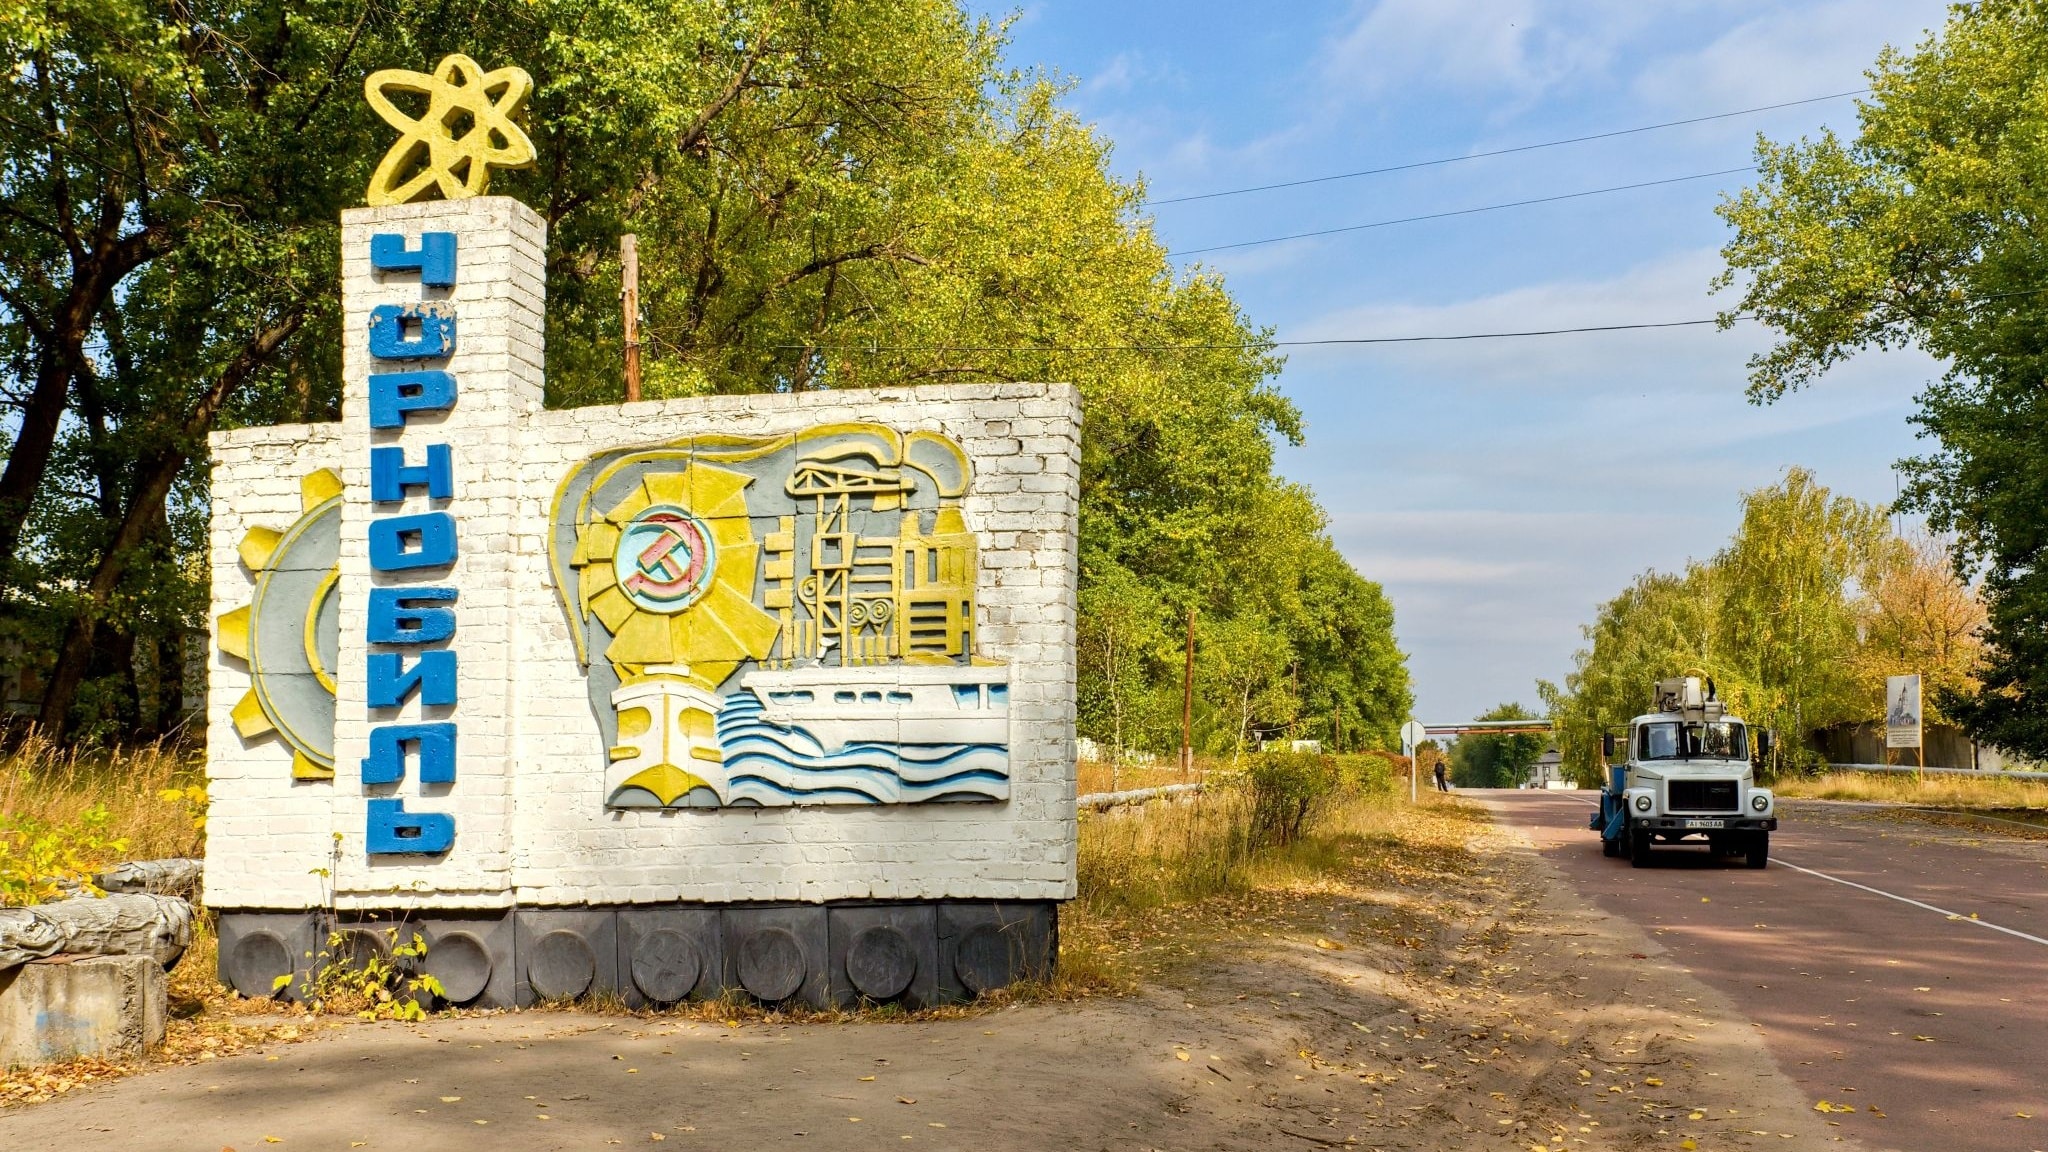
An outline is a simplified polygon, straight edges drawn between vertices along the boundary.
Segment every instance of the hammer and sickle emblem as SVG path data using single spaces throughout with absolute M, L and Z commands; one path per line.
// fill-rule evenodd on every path
M 385 121 L 402 134 L 384 156 L 371 179 L 365 198 L 370 207 L 401 204 L 428 197 L 433 191 L 450 200 L 483 195 L 487 191 L 491 167 L 521 168 L 533 165 L 537 154 L 530 139 L 514 120 L 523 110 L 534 84 L 528 72 L 512 66 L 486 71 L 466 55 L 451 54 L 430 74 L 395 68 L 374 72 L 365 79 L 365 98 Z M 399 108 L 390 96 L 394 91 L 426 96 L 426 113 L 416 118 Z

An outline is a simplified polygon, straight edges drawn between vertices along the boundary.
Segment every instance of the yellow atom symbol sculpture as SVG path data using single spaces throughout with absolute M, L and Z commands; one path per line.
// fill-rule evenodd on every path
M 461 199 L 486 193 L 491 167 L 520 168 L 531 166 L 536 156 L 532 141 L 515 122 L 532 90 L 532 77 L 517 66 L 485 71 L 466 55 L 454 54 L 445 57 L 432 75 L 398 68 L 375 71 L 365 79 L 365 97 L 382 118 L 403 134 L 381 160 L 365 196 L 370 207 L 401 204 L 427 198 L 435 191 L 444 199 Z M 416 118 L 399 108 L 390 95 L 395 91 L 427 97 L 426 113 Z

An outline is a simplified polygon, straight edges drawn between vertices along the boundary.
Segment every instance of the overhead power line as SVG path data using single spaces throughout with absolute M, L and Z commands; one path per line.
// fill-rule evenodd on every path
M 1717 317 L 1674 321 L 1626 323 L 1540 329 L 1449 334 L 1248 341 L 1201 344 L 1057 345 L 910 345 L 851 344 L 813 345 L 776 344 L 777 351 L 858 352 L 872 355 L 910 353 L 1029 353 L 1178 352 L 1262 350 L 1278 348 L 1471 341 L 1707 326 L 1721 323 Z M 1735 320 L 1754 319 L 1749 314 L 1736 314 Z
M 1569 138 L 1355 171 L 1146 201 L 1144 206 L 1155 207 L 1306 186 L 1445 165 L 1479 159 L 1526 152 L 1579 143 L 1603 140 L 1793 107 L 1865 95 L 1869 89 L 1840 93 Z
M 1175 256 L 1187 256 L 1270 244 L 1293 240 L 1341 234 L 1411 223 L 1458 217 L 1550 203 L 1756 171 L 1752 165 L 1707 172 L 1468 208 L 1383 220 L 1360 224 L 1176 251 Z

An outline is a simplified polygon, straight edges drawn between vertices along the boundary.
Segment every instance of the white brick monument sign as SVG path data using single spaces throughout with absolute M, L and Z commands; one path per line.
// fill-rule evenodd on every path
M 545 226 L 507 197 L 474 196 L 351 210 L 342 219 L 343 397 L 341 421 L 214 434 L 211 554 L 218 646 L 209 671 L 207 904 L 221 914 L 221 976 L 246 995 L 268 995 L 340 931 L 344 949 L 383 948 L 393 925 L 426 939 L 426 965 L 457 1004 L 509 1005 L 608 990 L 645 1005 L 741 989 L 764 1001 L 926 1003 L 980 992 L 1051 964 L 1058 903 L 1074 896 L 1073 706 L 1079 403 L 1069 386 L 997 385 L 717 397 L 549 411 L 542 408 Z

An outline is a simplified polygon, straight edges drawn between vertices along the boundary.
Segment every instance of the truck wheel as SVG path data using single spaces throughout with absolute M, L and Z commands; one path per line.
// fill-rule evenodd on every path
M 1746 861 L 1747 868 L 1760 869 L 1767 867 L 1769 855 L 1769 832 L 1756 832 L 1751 835 L 1747 848 Z
M 1612 839 L 1603 837 L 1601 843 L 1603 856 L 1613 858 L 1621 855 L 1621 841 L 1617 838 Z
M 1639 868 L 1649 866 L 1651 835 L 1647 830 L 1630 830 L 1630 856 L 1633 866 Z

